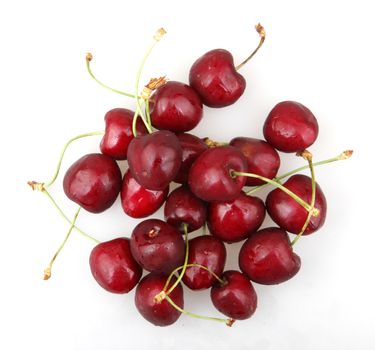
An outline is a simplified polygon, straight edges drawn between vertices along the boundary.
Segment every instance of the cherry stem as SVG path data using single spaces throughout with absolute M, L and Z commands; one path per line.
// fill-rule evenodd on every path
M 234 68 L 237 70 L 237 71 L 241 69 L 257 52 L 260 49 L 264 42 L 266 37 L 266 33 L 263 27 L 259 22 L 255 27 L 256 30 L 260 36 L 260 41 L 257 47 L 251 54 L 248 58 L 247 58 L 241 63 Z
M 75 225 L 76 220 L 80 212 L 81 208 L 82 207 L 79 207 L 76 212 L 74 216 L 73 220 L 67 233 L 64 239 L 60 245 L 58 249 L 51 260 L 48 267 L 44 270 L 44 280 L 48 280 L 51 276 L 51 272 L 52 266 L 54 262 L 58 255 L 61 251 L 65 245 Z

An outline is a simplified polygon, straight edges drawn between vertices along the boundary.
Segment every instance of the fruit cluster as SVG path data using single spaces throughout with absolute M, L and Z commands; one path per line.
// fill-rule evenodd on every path
M 167 81 L 164 77 L 153 79 L 139 92 L 140 75 L 144 64 L 153 47 L 165 33 L 162 28 L 158 31 L 139 68 L 134 95 L 113 89 L 102 83 L 93 75 L 90 65 L 92 55 L 88 54 L 86 60 L 89 73 L 100 84 L 113 91 L 134 98 L 136 105 L 135 111 L 119 108 L 110 110 L 105 116 L 105 129 L 100 145 L 101 153 L 86 154 L 67 169 L 63 182 L 64 191 L 68 198 L 80 205 L 74 218 L 70 221 L 47 190 L 56 180 L 65 150 L 72 141 L 83 137 L 103 134 L 99 132 L 80 135 L 70 140 L 64 148 L 54 177 L 47 183 L 30 182 L 31 187 L 45 193 L 70 224 L 70 228 L 62 244 L 45 271 L 45 279 L 50 278 L 52 265 L 74 228 L 98 243 L 92 251 L 89 261 L 92 274 L 101 287 L 112 293 L 126 293 L 136 287 L 135 304 L 142 316 L 155 325 L 164 326 L 172 324 L 184 313 L 194 317 L 209 319 L 232 325 L 234 321 L 246 319 L 253 315 L 257 306 L 257 296 L 252 282 L 269 285 L 285 282 L 297 274 L 301 265 L 300 257 L 293 251 L 293 246 L 300 237 L 317 231 L 325 221 L 327 205 L 323 191 L 315 181 L 314 166 L 348 158 L 352 152 L 347 150 L 336 157 L 313 164 L 311 153 L 307 150 L 318 137 L 318 123 L 311 111 L 301 103 L 286 101 L 277 104 L 270 112 L 264 123 L 264 140 L 247 137 L 236 137 L 228 143 L 216 142 L 208 138 L 202 139 L 189 133 L 200 121 L 203 115 L 203 105 L 216 108 L 228 106 L 236 102 L 244 92 L 247 81 L 237 72 L 257 51 L 265 40 L 265 31 L 260 24 L 255 27 L 260 36 L 259 46 L 243 63 L 235 67 L 232 55 L 226 50 L 218 49 L 207 52 L 194 63 L 190 70 L 189 85 L 176 81 Z M 75 225 L 81 207 L 90 213 L 100 213 L 112 206 L 120 193 L 123 211 L 132 218 L 144 218 L 153 214 L 164 204 L 164 221 L 153 218 L 143 220 L 134 229 L 130 238 L 118 238 L 100 243 Z M 211 288 L 211 299 L 215 307 L 228 318 L 223 319 L 196 315 L 185 310 L 182 283 L 193 291 Z M 307 161 L 306 165 L 278 177 L 280 159 L 278 151 L 297 154 Z M 244 241 L 238 257 L 240 271 L 225 270 L 227 250 L 225 243 Z M 265 202 L 253 194 L 267 185 L 276 187 L 268 194 Z M 260 229 L 267 212 L 277 226 Z M 128 168 L 123 177 L 117 161 L 127 160 Z M 204 234 L 189 239 L 189 233 L 201 229 Z M 310 169 L 310 176 L 298 174 L 302 169 Z M 297 235 L 291 243 L 287 232 Z M 180 185 L 170 192 L 172 181 Z M 143 270 L 149 273 L 141 279 Z M 280 180 L 289 177 L 282 185 Z

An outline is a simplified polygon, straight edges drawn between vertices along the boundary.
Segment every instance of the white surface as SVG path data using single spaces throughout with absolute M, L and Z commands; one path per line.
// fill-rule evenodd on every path
M 373 174 L 374 64 L 373 37 L 375 33 L 370 1 L 142 1 L 34 1 L 3 1 L 0 6 L 1 53 L 0 58 L 0 113 L 2 121 L 1 150 L 2 212 L 0 265 L 2 281 L 0 304 L 0 349 L 15 349 L 159 349 L 223 349 L 234 348 L 271 350 L 296 349 L 374 349 L 374 270 L 373 185 L 369 182 Z M 93 245 L 75 232 L 54 265 L 52 280 L 42 281 L 42 273 L 68 228 L 44 196 L 26 187 L 26 180 L 47 180 L 52 174 L 61 148 L 67 139 L 79 133 L 103 129 L 104 112 L 114 107 L 123 106 L 133 108 L 132 100 L 106 91 L 94 83 L 85 71 L 85 53 L 90 50 L 94 55 L 93 69 L 99 78 L 113 86 L 132 90 L 138 64 L 156 29 L 163 25 L 169 32 L 152 54 L 145 68 L 143 83 L 150 77 L 167 74 L 170 79 L 187 81 L 189 68 L 195 59 L 208 50 L 219 47 L 230 50 L 238 63 L 254 48 L 258 39 L 253 27 L 260 20 L 268 34 L 265 45 L 252 62 L 241 70 L 248 84 L 245 94 L 235 106 L 218 110 L 206 108 L 204 119 L 194 133 L 223 141 L 239 135 L 260 137 L 264 118 L 275 103 L 287 99 L 297 100 L 307 105 L 317 116 L 320 127 L 319 139 L 311 149 L 317 160 L 331 157 L 351 147 L 356 151 L 351 161 L 332 164 L 316 169 L 318 181 L 325 192 L 329 206 L 326 224 L 318 233 L 300 241 L 295 249 L 302 259 L 302 269 L 294 279 L 282 285 L 270 287 L 256 285 L 259 299 L 258 310 L 251 320 L 236 323 L 232 328 L 183 316 L 171 327 L 157 328 L 145 321 L 137 312 L 133 302 L 134 292 L 124 296 L 106 293 L 97 286 L 89 271 L 88 256 Z M 127 219 L 116 201 L 116 206 L 99 216 L 83 213 L 77 223 L 101 240 L 130 234 L 137 220 Z M 207 292 L 193 293 L 185 291 L 186 308 L 206 315 L 219 315 L 211 305 Z M 86 152 L 98 151 L 99 137 L 78 141 L 68 151 L 62 170 Z M 52 192 L 71 217 L 76 207 L 64 198 L 60 179 Z M 282 172 L 302 163 L 291 155 L 283 156 Z M 229 247 L 228 268 L 237 268 L 236 255 L 240 245 Z

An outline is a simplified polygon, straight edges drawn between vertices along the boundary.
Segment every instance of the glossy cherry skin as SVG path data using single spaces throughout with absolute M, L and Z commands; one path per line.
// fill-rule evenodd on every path
M 233 60 L 232 54 L 226 50 L 222 49 L 216 49 L 208 52 L 196 60 L 190 69 L 189 80 L 191 86 L 197 91 L 205 105 L 212 107 L 222 107 L 230 105 L 237 101 L 240 98 L 244 91 L 246 86 L 246 82 L 243 76 L 236 71 Z
M 101 287 L 110 292 L 115 293 L 127 293 L 136 286 L 142 275 L 142 269 L 132 256 L 130 249 L 129 238 L 118 238 L 116 239 L 98 244 L 91 252 L 89 262 L 92 274 Z
M 162 205 L 165 201 L 168 195 L 169 189 L 168 185 L 164 190 L 158 191 L 149 190 L 141 186 L 134 178 L 129 169 L 125 174 L 123 180 L 121 192 L 121 204 L 123 209 L 126 214 L 134 218 L 141 218 L 146 217 L 152 214 L 158 210 Z
M 168 81 L 166 84 L 156 90 L 156 91 L 152 96 L 152 102 L 150 105 L 150 112 L 152 125 L 158 129 L 169 130 L 175 132 L 183 132 L 191 130 L 198 125 L 203 115 L 203 106 L 200 98 L 196 91 L 188 85 L 177 81 Z
M 212 236 L 206 235 L 201 236 L 189 240 L 189 253 L 188 264 L 198 264 L 206 267 L 220 277 L 224 269 L 226 258 L 226 250 L 224 244 L 218 239 Z M 193 290 L 200 290 L 210 288 L 215 283 L 216 279 L 207 271 L 198 267 L 188 267 L 186 270 L 182 280 L 186 286 Z
M 278 150 L 289 153 L 294 152 L 300 152 L 306 149 L 314 143 L 318 136 L 319 129 L 317 121 L 315 117 L 309 109 L 300 103 L 292 101 L 285 101 L 277 104 L 270 112 L 264 124 L 263 131 L 264 136 L 268 143 Z
M 245 273 L 252 281 L 262 284 L 269 285 L 278 284 L 286 281 L 295 276 L 300 269 L 301 263 L 300 257 L 293 252 L 288 235 L 285 231 L 279 228 L 265 228 L 253 234 L 246 240 L 241 248 L 239 255 L 239 264 L 241 271 Z
M 252 233 L 259 229 L 264 220 L 266 211 L 263 201 L 257 197 L 247 196 L 245 193 L 241 192 L 237 198 L 231 201 L 221 202 L 213 202 L 208 205 L 208 212 L 207 223 L 211 234 L 225 242 L 230 243 L 241 241 L 246 238 Z
M 101 152 L 117 160 L 126 160 L 128 145 L 134 137 L 132 130 L 132 121 L 134 116 L 134 112 L 123 108 L 115 108 L 106 113 L 105 118 L 105 132 L 100 144 L 100 148 Z M 138 119 L 136 125 L 137 135 L 143 135 L 147 134 L 147 130 L 141 119 Z
M 188 176 L 191 166 L 197 157 L 206 150 L 209 148 L 204 141 L 196 136 L 188 133 L 180 133 L 176 135 L 179 140 L 182 150 L 182 162 L 179 170 L 173 181 L 182 184 L 187 183 L 188 179 Z
M 146 135 L 134 138 L 129 145 L 127 155 L 129 168 L 133 176 L 140 185 L 151 190 L 164 190 L 175 177 L 180 167 L 182 158 L 182 152 L 180 144 L 176 135 L 171 132 L 166 130 L 162 130 Z
M 135 304 L 137 309 L 144 318 L 151 323 L 157 326 L 167 326 L 173 324 L 180 317 L 181 313 L 174 308 L 166 299 L 160 302 L 155 301 L 155 296 L 162 291 L 166 282 L 167 278 L 166 276 L 150 273 L 141 280 L 136 289 L 135 296 Z M 178 284 L 175 289 L 171 292 L 169 296 L 180 308 L 184 308 L 183 289 L 180 283 Z M 174 276 L 171 281 L 171 285 L 177 280 Z
M 187 224 L 187 232 L 192 232 L 202 227 L 206 220 L 206 211 L 207 213 L 206 203 L 194 195 L 187 186 L 181 186 L 170 193 L 166 201 L 164 208 L 164 215 L 166 222 L 184 232 L 183 224 Z
M 239 320 L 249 319 L 254 313 L 257 307 L 257 294 L 250 280 L 243 274 L 237 271 L 230 270 L 223 273 L 222 278 L 225 282 L 223 285 L 218 282 L 211 288 L 211 299 L 215 307 L 222 313 L 232 319 Z
M 109 208 L 115 201 L 121 189 L 121 172 L 115 160 L 108 156 L 101 154 L 88 154 L 77 160 L 67 171 L 64 177 L 63 184 L 64 191 L 68 198 L 75 202 L 88 211 L 94 213 L 99 213 Z
M 177 267 L 183 264 L 185 252 L 185 246 L 183 238 L 181 234 L 176 228 L 161 220 L 157 219 L 149 219 L 143 221 L 136 226 L 132 233 L 130 242 L 131 252 L 138 263 L 147 271 L 164 274 L 168 274 Z
M 195 161 L 191 167 L 189 174 L 188 182 L 191 190 L 196 196 L 208 202 L 215 201 L 227 201 L 235 199 L 239 194 L 246 181 L 246 177 L 240 176 L 232 176 L 231 171 L 247 172 L 247 166 L 246 160 L 242 153 L 237 148 L 230 146 L 220 146 L 222 147 L 211 148 L 202 153 Z
M 267 211 L 275 223 L 285 230 L 292 233 L 298 234 L 301 230 L 307 218 L 308 214 L 307 210 L 304 208 L 292 198 L 279 189 L 275 189 L 268 194 L 266 202 Z M 318 216 L 312 216 L 308 225 L 303 235 L 308 235 L 318 230 L 325 222 L 327 207 L 327 203 L 323 192 L 318 184 L 316 182 L 316 195 L 314 207 L 319 210 Z M 311 185 L 311 177 L 299 174 L 290 177 L 283 185 L 304 200 L 305 202 L 310 203 L 312 194 Z
M 252 173 L 271 179 L 276 177 L 280 164 L 280 157 L 276 150 L 268 143 L 266 141 L 258 139 L 245 137 L 236 137 L 230 141 L 230 145 L 239 148 L 246 158 L 248 166 L 248 172 Z M 247 177 L 246 186 L 256 186 L 264 184 L 264 181 L 256 178 Z

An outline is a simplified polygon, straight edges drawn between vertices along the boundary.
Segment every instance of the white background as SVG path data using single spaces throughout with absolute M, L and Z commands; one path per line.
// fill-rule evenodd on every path
M 374 61 L 374 22 L 371 1 L 131 1 L 1 1 L 0 10 L 1 53 L 0 59 L 1 173 L 1 248 L 0 349 L 176 349 L 225 349 L 237 347 L 243 349 L 374 349 L 374 268 L 373 179 Z M 183 316 L 172 327 L 158 328 L 148 323 L 137 312 L 134 305 L 134 291 L 125 296 L 108 294 L 96 284 L 89 271 L 88 258 L 93 243 L 74 233 L 55 264 L 50 281 L 42 281 L 43 271 L 69 228 L 43 195 L 32 191 L 26 185 L 27 180 L 46 181 L 52 175 L 62 145 L 75 134 L 103 129 L 103 116 L 108 109 L 121 106 L 133 108 L 133 101 L 105 90 L 92 81 L 85 70 L 85 53 L 90 50 L 94 55 L 93 69 L 100 78 L 114 87 L 133 90 L 136 68 L 156 29 L 163 25 L 168 33 L 152 54 L 145 68 L 142 84 L 152 77 L 166 74 L 169 78 L 186 82 L 190 65 L 204 52 L 220 47 L 230 50 L 238 64 L 257 45 L 258 37 L 252 26 L 261 21 L 268 35 L 264 46 L 255 58 L 240 71 L 247 79 L 247 91 L 236 105 L 218 110 L 206 108 L 204 119 L 193 133 L 224 141 L 236 136 L 262 137 L 262 124 L 268 112 L 277 102 L 287 99 L 302 102 L 314 112 L 320 125 L 319 139 L 311 148 L 316 160 L 331 157 L 348 148 L 356 150 L 351 160 L 316 168 L 317 178 L 326 195 L 329 207 L 326 225 L 316 234 L 301 240 L 294 249 L 302 257 L 302 269 L 294 279 L 278 286 L 256 286 L 259 300 L 258 310 L 251 320 L 236 323 L 232 328 Z M 115 206 L 100 216 L 83 212 L 76 223 L 101 240 L 130 235 L 137 221 L 125 217 L 117 201 Z M 208 292 L 185 292 L 186 309 L 213 316 L 220 315 L 211 305 Z M 75 142 L 67 152 L 62 171 L 83 154 L 98 151 L 99 136 Z M 76 206 L 63 197 L 60 178 L 51 191 L 71 218 Z M 302 160 L 290 155 L 282 155 L 282 172 L 300 165 Z M 238 244 L 229 247 L 228 268 L 237 268 Z

